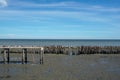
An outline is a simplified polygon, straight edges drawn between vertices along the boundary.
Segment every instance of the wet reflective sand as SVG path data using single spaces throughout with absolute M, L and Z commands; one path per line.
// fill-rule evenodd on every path
M 0 80 L 119 80 L 120 78 L 120 55 L 114 54 L 115 55 L 111 54 L 107 55 L 103 54 L 99 54 L 85 55 L 72 56 L 66 55 L 46 54 L 44 59 L 44 63 L 43 65 L 39 64 L 19 64 L 21 63 L 15 64 L 0 64 Z

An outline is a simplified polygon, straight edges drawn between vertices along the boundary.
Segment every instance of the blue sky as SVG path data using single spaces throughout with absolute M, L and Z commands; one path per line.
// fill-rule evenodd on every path
M 0 38 L 3 39 L 120 39 L 120 7 L 119 2 L 120 4 L 120 0 L 0 0 Z

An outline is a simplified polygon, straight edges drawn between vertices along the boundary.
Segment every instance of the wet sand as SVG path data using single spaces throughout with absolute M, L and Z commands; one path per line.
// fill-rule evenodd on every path
M 119 80 L 120 78 L 120 54 L 108 54 L 110 55 L 104 54 L 100 54 L 82 55 L 73 56 L 65 55 L 47 54 L 46 53 L 44 58 L 44 62 L 43 66 L 42 64 L 0 64 L 0 80 Z

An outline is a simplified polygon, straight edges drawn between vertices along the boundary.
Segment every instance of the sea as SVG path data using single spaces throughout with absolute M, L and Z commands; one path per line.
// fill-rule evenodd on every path
M 72 46 L 70 47 L 75 46 L 120 46 L 120 40 L 116 39 L 118 40 L 109 39 L 105 40 L 107 39 L 0 39 L 0 46 L 59 46 L 57 45 L 64 46 Z

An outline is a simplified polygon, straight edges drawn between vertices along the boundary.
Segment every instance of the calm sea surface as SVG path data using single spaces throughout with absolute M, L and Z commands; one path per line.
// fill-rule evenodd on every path
M 2 45 L 9 46 L 20 46 L 18 45 L 27 46 L 49 46 L 54 45 L 57 46 L 55 45 L 70 46 L 82 46 L 80 45 L 89 46 L 120 46 L 120 40 L 85 40 L 73 39 L 75 40 L 71 39 L 0 39 L 0 46 L 4 46 Z

